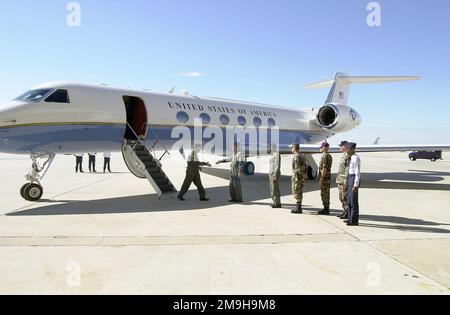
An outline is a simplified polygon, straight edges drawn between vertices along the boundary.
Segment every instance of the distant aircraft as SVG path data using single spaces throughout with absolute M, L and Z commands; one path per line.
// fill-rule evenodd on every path
M 362 119 L 358 112 L 347 105 L 351 83 L 374 83 L 415 80 L 419 77 L 352 77 L 338 72 L 333 80 L 306 86 L 311 88 L 332 87 L 325 104 L 319 107 L 304 109 L 291 109 L 241 101 L 183 95 L 165 94 L 62 82 L 42 84 L 25 93 L 9 103 L 0 112 L 0 152 L 12 154 L 25 154 L 31 156 L 32 166 L 30 173 L 26 176 L 28 182 L 21 188 L 21 195 L 25 200 L 38 201 L 43 195 L 42 180 L 57 154 L 73 154 L 81 152 L 121 152 L 130 171 L 139 178 L 147 178 L 160 197 L 175 192 L 175 188 L 162 170 L 160 160 L 150 153 L 159 144 L 168 153 L 167 147 L 179 140 L 172 137 L 172 129 L 180 125 L 193 129 L 195 118 L 201 118 L 205 125 L 223 129 L 227 127 L 254 126 L 259 129 L 278 127 L 280 152 L 289 154 L 292 143 L 302 143 L 302 150 L 307 156 L 310 164 L 308 175 L 312 178 L 316 177 L 318 167 L 311 155 L 319 152 L 319 143 L 335 135 L 352 130 L 361 124 Z M 450 145 L 400 146 L 373 146 L 359 146 L 359 152 L 450 150 Z M 256 145 L 259 149 L 259 154 L 267 153 L 268 140 L 258 139 Z M 248 161 L 245 168 L 247 175 L 253 175 L 256 167 Z M 339 152 L 339 148 L 331 148 L 331 152 Z
M 373 145 L 379 145 L 381 138 L 382 137 L 378 137 L 374 142 Z

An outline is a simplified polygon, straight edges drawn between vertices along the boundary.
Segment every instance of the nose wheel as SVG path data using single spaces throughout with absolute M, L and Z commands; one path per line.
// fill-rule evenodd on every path
M 41 199 L 44 191 L 42 186 L 39 184 L 26 184 L 21 188 L 20 193 L 22 197 L 23 198 L 28 201 L 37 201 Z
M 32 164 L 31 170 L 27 176 L 26 174 L 26 178 L 29 182 L 21 187 L 20 192 L 22 198 L 28 201 L 37 201 L 41 199 L 43 195 L 44 190 L 40 182 L 45 176 L 51 165 L 55 157 L 55 154 L 31 154 Z M 44 163 L 40 166 L 38 159 L 45 159 Z

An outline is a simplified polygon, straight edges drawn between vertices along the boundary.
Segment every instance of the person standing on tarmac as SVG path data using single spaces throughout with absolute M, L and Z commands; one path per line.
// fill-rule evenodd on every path
M 336 182 L 338 186 L 339 194 L 339 198 L 342 205 L 343 213 L 339 217 L 343 220 L 348 220 L 348 209 L 349 205 L 348 198 L 348 189 L 347 185 L 348 177 L 348 173 L 350 162 L 350 157 L 347 152 L 347 148 L 346 147 L 348 143 L 347 141 L 342 141 L 340 145 L 341 151 L 343 154 L 340 161 L 338 173 Z
M 243 201 L 242 187 L 241 183 L 241 179 L 244 175 L 245 158 L 239 149 L 239 144 L 235 143 L 233 146 L 233 155 L 231 159 L 225 159 L 216 163 L 216 164 L 220 164 L 227 163 L 231 162 L 231 167 L 230 190 L 230 194 L 231 198 L 229 202 L 236 203 L 242 203 Z
M 111 172 L 111 165 L 110 167 L 111 161 L 111 154 L 110 152 L 106 152 L 102 155 L 104 156 L 103 173 L 105 173 L 107 169 L 110 174 Z
M 95 173 L 96 173 L 96 153 L 88 153 L 89 159 L 89 171 Z
M 195 146 L 191 153 L 188 157 L 187 162 L 188 164 L 186 173 L 186 177 L 183 184 L 180 193 L 179 191 L 178 199 L 181 201 L 185 201 L 184 196 L 188 191 L 192 183 L 197 187 L 200 198 L 200 201 L 210 201 L 206 197 L 206 192 L 202 183 L 200 174 L 201 166 L 206 166 L 211 167 L 211 164 L 207 162 L 199 162 L 198 154 L 201 150 L 201 146 Z
M 347 223 L 348 226 L 359 226 L 359 216 L 360 212 L 359 205 L 359 191 L 361 184 L 361 161 L 360 157 L 356 154 L 357 144 L 355 143 L 348 143 L 347 146 L 347 151 L 350 158 L 350 162 L 348 174 L 348 181 L 349 203 L 349 213 Z
M 281 196 L 279 182 L 281 175 L 281 156 L 277 149 L 277 145 L 272 144 L 270 150 L 271 155 L 270 159 L 269 170 L 269 178 L 271 194 L 273 202 L 272 208 L 277 209 L 282 208 L 281 200 Z
M 331 181 L 332 173 L 331 171 L 333 163 L 333 159 L 329 152 L 330 145 L 326 141 L 321 144 L 321 152 L 323 153 L 320 164 L 319 169 L 319 180 L 321 188 L 321 194 L 323 205 L 324 206 L 323 210 L 318 213 L 320 215 L 330 215 L 330 199 Z
M 81 153 L 77 153 L 75 154 L 76 160 L 76 173 L 81 172 L 79 173 L 84 173 L 83 168 L 83 154 Z
M 308 165 L 306 157 L 300 152 L 300 145 L 295 143 L 292 147 L 292 152 L 294 155 L 292 162 L 292 170 L 293 174 L 292 179 L 292 190 L 293 196 L 297 204 L 295 209 L 290 212 L 293 214 L 302 214 L 303 212 L 302 206 L 303 198 L 303 189 Z

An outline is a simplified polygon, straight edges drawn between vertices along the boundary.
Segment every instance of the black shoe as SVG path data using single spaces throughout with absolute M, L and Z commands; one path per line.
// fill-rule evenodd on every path
M 231 203 L 236 203 L 237 201 L 232 199 L 227 202 Z
M 186 201 L 183 196 L 178 196 L 178 199 L 181 201 Z
M 291 213 L 294 214 L 301 214 L 303 213 L 302 208 L 303 207 L 299 205 L 295 208 L 297 209 L 292 210 Z
M 347 225 L 348 226 L 359 226 L 359 223 L 352 223 L 348 222 Z
M 211 199 L 205 198 L 201 198 L 200 201 L 205 202 L 209 201 Z
M 281 209 L 282 207 L 282 205 L 272 205 L 271 207 L 274 209 Z
M 340 219 L 344 220 L 348 220 L 349 219 L 348 214 L 348 210 L 345 210 L 343 214 L 340 216 L 339 215 Z
M 318 211 L 318 215 L 323 215 L 327 216 L 330 215 L 330 211 L 329 207 L 324 207 L 324 209 L 319 212 Z

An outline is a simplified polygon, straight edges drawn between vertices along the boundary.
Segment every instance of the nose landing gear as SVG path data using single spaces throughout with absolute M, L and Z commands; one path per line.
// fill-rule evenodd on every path
M 20 193 L 23 198 L 28 201 L 37 201 L 41 199 L 44 191 L 42 186 L 40 182 L 45 176 L 51 165 L 55 157 L 55 154 L 39 153 L 41 154 L 31 154 L 32 167 L 28 175 L 26 175 L 26 179 L 30 182 L 20 188 Z M 45 161 L 41 166 L 38 161 L 40 159 L 45 159 Z

